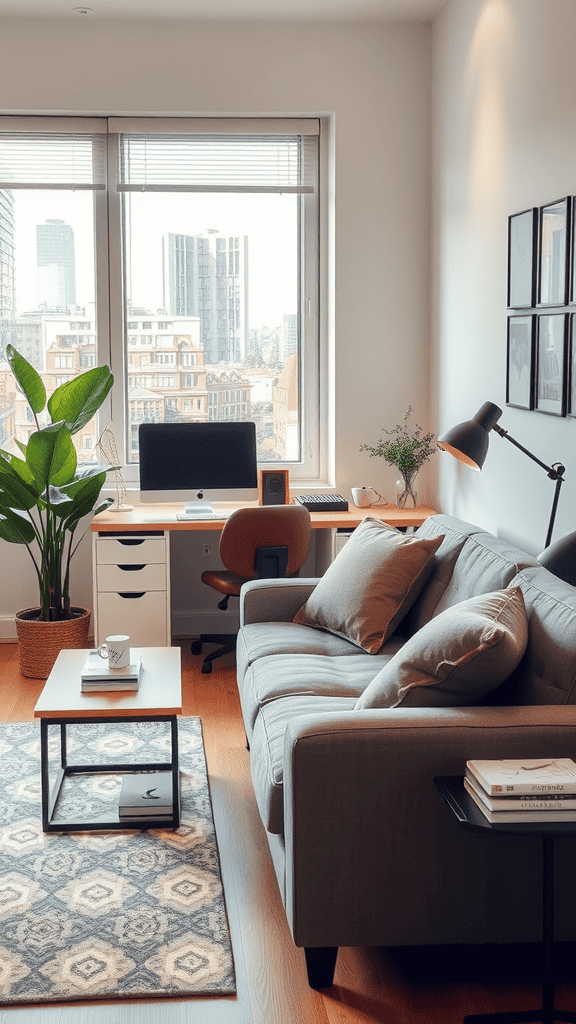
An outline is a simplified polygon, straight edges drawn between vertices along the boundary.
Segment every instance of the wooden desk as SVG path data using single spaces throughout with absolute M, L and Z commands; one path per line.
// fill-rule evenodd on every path
M 215 503 L 215 511 L 222 510 L 222 519 L 180 521 L 175 518 L 182 505 L 139 505 L 129 512 L 104 512 L 94 517 L 91 526 L 93 541 L 94 642 L 98 645 L 109 635 L 121 631 L 131 636 L 134 645 L 167 647 L 171 645 L 170 572 L 170 536 L 173 531 L 221 531 L 230 513 L 238 507 L 257 507 L 255 503 Z M 320 575 L 331 559 L 332 530 L 353 530 L 368 516 L 376 517 L 398 528 L 417 527 L 437 511 L 427 505 L 403 511 L 391 504 L 360 509 L 353 506 L 346 512 L 311 512 L 312 529 L 322 532 L 317 536 L 316 553 L 316 574 Z
M 204 530 L 221 531 L 229 514 L 239 507 L 257 507 L 257 502 L 240 504 L 232 503 L 214 503 L 215 513 L 220 510 L 224 513 L 222 519 L 214 520 L 180 521 L 176 520 L 176 512 L 181 511 L 182 505 L 139 505 L 129 512 L 104 512 L 94 517 L 90 527 L 92 531 L 104 533 L 119 530 L 129 532 L 146 530 L 159 531 Z M 392 504 L 375 506 L 360 509 L 352 505 L 347 512 L 311 512 L 312 529 L 353 529 L 368 516 L 376 517 L 397 528 L 414 527 L 420 526 L 429 516 L 436 514 L 436 509 L 425 506 L 402 510 Z

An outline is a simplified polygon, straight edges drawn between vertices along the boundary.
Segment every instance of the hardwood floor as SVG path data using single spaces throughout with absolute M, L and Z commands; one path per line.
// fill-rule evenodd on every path
M 214 813 L 237 975 L 236 998 L 92 1003 L 1 1009 L 2 1024 L 237 1024 L 429 1024 L 460 1024 L 466 1014 L 536 1008 L 540 1005 L 538 950 L 510 949 L 504 958 L 498 949 L 472 950 L 466 948 L 389 950 L 344 948 L 339 952 L 334 987 L 319 994 L 307 985 L 303 950 L 295 949 L 287 926 L 251 784 L 249 760 L 240 713 L 232 657 L 221 661 L 210 676 L 200 674 L 200 657 L 191 657 L 188 642 L 182 642 L 184 715 L 198 715 L 202 720 Z M 25 721 L 33 719 L 33 708 L 44 683 L 19 675 L 17 644 L 0 644 L 0 721 Z M 557 1006 L 576 1008 L 573 949 L 558 967 Z

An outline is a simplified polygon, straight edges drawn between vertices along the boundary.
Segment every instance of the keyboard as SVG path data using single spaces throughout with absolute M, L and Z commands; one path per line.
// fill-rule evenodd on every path
M 349 506 L 347 501 L 341 494 L 325 495 L 314 495 L 299 495 L 295 496 L 294 501 L 304 506 L 311 512 L 337 512 L 348 511 Z
M 194 512 L 192 513 L 177 513 L 176 516 L 177 521 L 215 521 L 224 519 L 227 516 L 222 513 L 208 512 Z

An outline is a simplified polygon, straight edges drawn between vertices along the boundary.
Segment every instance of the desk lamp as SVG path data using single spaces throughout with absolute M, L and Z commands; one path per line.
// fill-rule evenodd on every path
M 546 471 L 549 478 L 555 482 L 554 495 L 544 550 L 538 555 L 538 560 L 555 575 L 576 586 L 576 532 L 550 546 L 561 486 L 564 481 L 565 467 L 558 462 L 549 467 L 512 437 L 497 423 L 503 411 L 493 403 L 485 402 L 471 420 L 462 422 L 449 430 L 438 440 L 438 446 L 472 469 L 481 470 L 488 451 L 490 430 L 504 437 Z

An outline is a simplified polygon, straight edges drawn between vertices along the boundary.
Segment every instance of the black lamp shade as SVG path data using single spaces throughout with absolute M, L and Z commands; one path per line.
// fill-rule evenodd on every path
M 556 576 L 575 587 L 576 585 L 576 531 L 550 545 L 538 555 L 538 561 Z
M 494 426 L 502 414 L 502 410 L 492 403 L 486 401 L 471 420 L 463 422 L 449 429 L 437 442 L 440 447 L 471 468 L 477 470 L 481 470 L 487 454 L 489 443 L 489 432 Z

